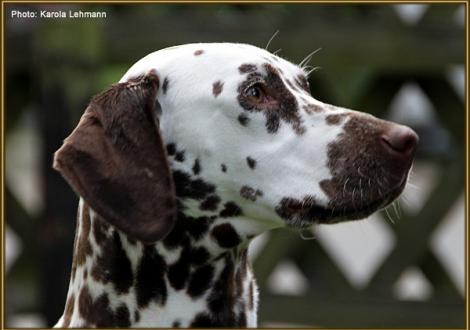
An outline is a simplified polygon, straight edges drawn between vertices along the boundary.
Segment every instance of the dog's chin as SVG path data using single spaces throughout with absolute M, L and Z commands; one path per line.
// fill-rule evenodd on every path
M 331 201 L 325 206 L 321 206 L 309 200 L 298 201 L 298 202 L 291 201 L 284 206 L 288 209 L 289 217 L 284 217 L 288 226 L 295 229 L 301 229 L 310 227 L 316 224 L 333 224 L 343 222 L 363 219 L 375 212 L 387 206 L 400 196 L 406 185 L 407 179 L 407 174 L 398 184 L 380 195 L 371 193 L 367 194 L 369 198 L 361 200 Z

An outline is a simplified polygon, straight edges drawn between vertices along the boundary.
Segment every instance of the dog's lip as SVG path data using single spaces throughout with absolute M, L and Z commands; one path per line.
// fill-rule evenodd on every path
M 350 220 L 357 220 L 365 218 L 378 210 L 383 209 L 400 195 L 404 189 L 408 180 L 408 172 L 403 175 L 396 185 L 373 200 L 358 207 L 335 205 L 319 206 L 321 205 L 293 205 L 289 207 L 294 212 L 293 218 L 302 214 L 301 225 L 296 227 L 302 228 L 310 226 L 314 224 L 333 224 Z M 307 215 L 312 214 L 319 214 L 318 209 L 321 209 L 321 214 L 327 215 L 323 218 L 313 218 Z
M 366 203 L 357 208 L 347 208 L 337 214 L 332 214 L 332 218 L 318 221 L 313 220 L 313 222 L 317 222 L 323 224 L 327 224 L 340 222 L 350 220 L 356 220 L 363 219 L 370 215 L 378 210 L 382 209 L 395 200 L 401 194 L 405 187 L 407 182 L 407 175 L 404 175 L 400 182 L 391 189 L 381 195 L 377 198 Z M 332 213 L 334 213 L 334 208 L 328 207 L 328 209 L 333 210 Z

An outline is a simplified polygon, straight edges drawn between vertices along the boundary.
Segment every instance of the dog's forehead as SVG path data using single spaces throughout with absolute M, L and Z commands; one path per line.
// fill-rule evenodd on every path
M 294 75 L 303 74 L 303 71 L 296 65 L 278 56 L 258 47 L 246 44 L 222 43 L 220 44 L 207 44 L 187 45 L 191 47 L 200 48 L 194 52 L 197 52 L 201 58 L 204 54 L 209 60 L 215 64 L 219 64 L 227 66 L 232 66 L 238 68 L 239 70 L 242 65 L 250 71 L 250 64 L 256 66 L 251 68 L 260 72 L 264 72 L 264 65 L 269 64 L 282 70 L 279 70 L 286 75 Z M 245 73 L 242 66 L 241 73 Z
M 237 71 L 242 79 L 245 73 L 243 68 L 249 68 L 263 74 L 267 63 L 278 70 L 284 77 L 304 75 L 302 69 L 288 61 L 263 49 L 248 44 L 226 43 L 198 43 L 169 47 L 150 54 L 135 63 L 121 80 L 122 81 L 144 73 L 153 67 L 164 76 L 176 72 L 185 76 L 197 76 L 199 73 L 213 76 L 222 75 L 234 78 L 238 77 L 232 74 Z

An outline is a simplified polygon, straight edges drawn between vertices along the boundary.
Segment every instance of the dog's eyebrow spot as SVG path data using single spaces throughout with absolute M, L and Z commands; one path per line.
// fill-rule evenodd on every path
M 204 50 L 197 50 L 194 52 L 194 56 L 198 56 L 204 53 Z
M 256 166 L 256 160 L 252 158 L 249 155 L 246 159 L 248 165 L 250 169 L 254 169 Z
M 256 71 L 257 70 L 257 66 L 253 64 L 243 64 L 238 68 L 240 73 L 244 74 L 245 73 L 251 73 Z
M 261 190 L 257 189 L 256 190 L 249 186 L 245 185 L 241 187 L 240 192 L 241 197 L 248 200 L 252 201 L 256 201 L 257 197 L 259 197 L 263 196 L 263 192 Z
M 324 108 L 318 105 L 314 104 L 307 104 L 309 105 L 304 105 L 303 108 L 308 114 L 324 112 Z
M 163 94 L 166 94 L 168 89 L 169 84 L 169 80 L 168 77 L 165 77 L 162 85 L 162 90 Z
M 310 93 L 308 82 L 307 78 L 304 75 L 300 74 L 295 78 L 295 81 L 298 87 L 299 87 L 303 90 L 309 93 Z
M 264 63 L 263 66 L 270 75 L 274 75 L 279 76 L 280 74 L 280 73 L 277 68 L 272 65 L 268 63 Z M 277 78 L 279 78 L 278 76 Z
M 333 114 L 331 115 L 327 115 L 325 119 L 328 125 L 337 125 L 341 123 L 342 121 L 346 116 L 346 114 Z
M 239 115 L 238 118 L 239 123 L 243 126 L 247 126 L 248 123 L 250 119 L 246 114 L 243 113 Z
M 217 81 L 213 83 L 213 88 L 212 92 L 214 96 L 215 97 L 216 97 L 222 92 L 224 83 L 220 81 Z
M 216 226 L 212 229 L 211 236 L 217 241 L 218 245 L 224 248 L 232 248 L 238 245 L 241 241 L 240 237 L 232 225 L 228 223 L 224 223 Z

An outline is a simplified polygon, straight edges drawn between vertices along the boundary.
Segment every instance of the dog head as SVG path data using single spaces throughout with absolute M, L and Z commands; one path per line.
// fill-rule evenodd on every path
M 145 226 L 157 220 L 154 232 L 147 240 L 163 237 L 169 230 L 176 199 L 187 215 L 243 219 L 243 225 L 270 228 L 282 226 L 303 227 L 318 223 L 328 223 L 363 218 L 397 198 L 405 186 L 418 138 L 411 129 L 358 112 L 322 103 L 311 96 L 306 74 L 301 68 L 264 50 L 248 45 L 222 43 L 218 44 L 193 44 L 169 48 L 150 54 L 133 65 L 116 86 L 94 99 L 77 128 L 56 156 L 56 166 L 86 201 L 99 200 L 90 204 L 98 213 L 128 231 L 128 218 L 132 215 L 134 229 L 143 216 Z M 147 236 L 136 230 L 133 234 L 139 238 Z M 116 180 L 123 185 L 115 185 Z

